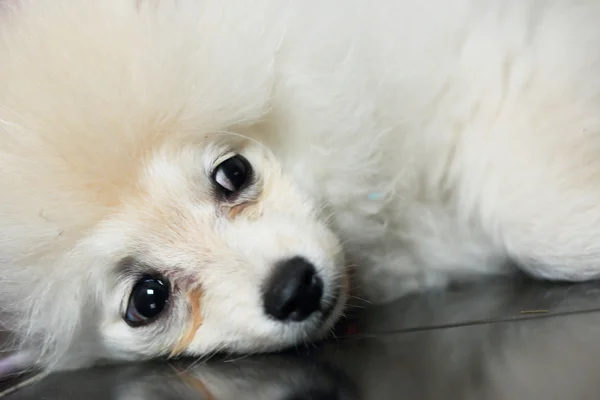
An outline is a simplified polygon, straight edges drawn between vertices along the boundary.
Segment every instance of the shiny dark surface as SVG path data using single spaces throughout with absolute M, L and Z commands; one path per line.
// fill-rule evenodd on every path
M 529 281 L 524 278 L 473 284 L 406 298 L 396 303 L 382 307 L 353 308 L 356 322 L 350 323 L 332 340 L 317 346 L 299 349 L 282 354 L 232 359 L 216 359 L 206 363 L 190 361 L 115 366 L 51 375 L 5 396 L 8 400 L 101 399 L 199 399 L 271 399 L 275 400 L 332 399 L 462 399 L 466 400 L 507 399 L 600 399 L 600 283 L 561 285 Z

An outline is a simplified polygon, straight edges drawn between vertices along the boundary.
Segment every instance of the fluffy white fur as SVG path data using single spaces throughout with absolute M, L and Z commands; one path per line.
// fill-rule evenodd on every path
M 341 313 L 345 291 L 329 321 L 283 325 L 263 316 L 259 288 L 280 259 L 301 254 L 315 264 L 325 283 L 325 301 L 347 280 L 345 265 L 356 265 L 356 286 L 373 301 L 387 301 L 408 291 L 476 275 L 507 272 L 513 260 L 535 277 L 579 281 L 600 276 L 600 17 L 600 2 L 593 0 L 307 0 L 289 1 L 267 0 L 2 0 L 0 16 L 0 295 L 6 328 L 17 333 L 20 347 L 47 368 L 75 368 L 105 359 L 138 359 L 171 354 L 190 328 L 196 328 L 183 353 L 202 356 L 220 350 L 248 352 L 272 350 L 323 334 Z M 134 279 L 117 272 L 128 256 L 167 275 L 175 286 L 168 315 L 145 328 L 131 328 L 121 319 Z M 211 192 L 210 173 L 220 159 L 239 152 L 253 164 L 258 183 L 233 216 L 230 205 L 218 204 Z M 203 321 L 197 326 L 189 324 L 197 307 Z

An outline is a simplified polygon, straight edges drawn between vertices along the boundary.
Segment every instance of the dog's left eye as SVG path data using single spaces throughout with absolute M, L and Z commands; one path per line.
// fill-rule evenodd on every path
M 168 282 L 163 278 L 144 277 L 137 282 L 132 291 L 130 297 L 126 313 L 124 317 L 125 321 L 132 327 L 137 327 L 145 325 L 153 321 L 164 310 L 169 298 L 169 291 Z
M 224 161 L 215 168 L 213 175 L 213 180 L 218 189 L 227 197 L 233 195 L 245 186 L 248 182 L 251 171 L 251 167 L 248 161 L 243 157 L 239 155 L 236 155 Z

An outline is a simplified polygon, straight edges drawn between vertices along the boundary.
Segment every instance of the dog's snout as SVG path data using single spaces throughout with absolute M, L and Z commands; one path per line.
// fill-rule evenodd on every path
M 263 299 L 266 314 L 280 321 L 292 321 L 299 322 L 307 319 L 310 315 L 319 310 L 323 293 L 323 283 L 314 266 L 302 257 L 296 257 L 277 264 L 275 270 L 269 278 L 265 287 Z

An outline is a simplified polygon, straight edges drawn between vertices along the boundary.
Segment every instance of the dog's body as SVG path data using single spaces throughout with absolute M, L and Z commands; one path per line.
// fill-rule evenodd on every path
M 600 276 L 600 159 L 597 154 L 600 139 L 600 2 L 593 0 L 454 0 L 308 1 L 134 0 L 4 0 L 0 17 L 0 289 L 6 325 L 20 334 L 22 346 L 39 362 L 54 368 L 78 367 L 102 359 L 136 359 L 172 354 L 204 355 L 219 350 L 251 352 L 274 349 L 323 334 L 339 316 L 345 300 L 345 265 L 356 265 L 356 285 L 373 301 L 389 300 L 405 292 L 472 275 L 509 272 L 512 260 L 534 276 L 576 282 Z M 262 287 L 279 261 L 299 254 L 314 265 L 323 282 L 324 316 L 289 325 L 264 317 L 261 304 Z M 141 274 L 155 274 L 170 286 L 168 318 L 140 328 L 125 309 L 133 285 Z M 213 194 L 221 161 L 234 154 L 242 154 L 253 168 L 253 179 L 235 200 Z

